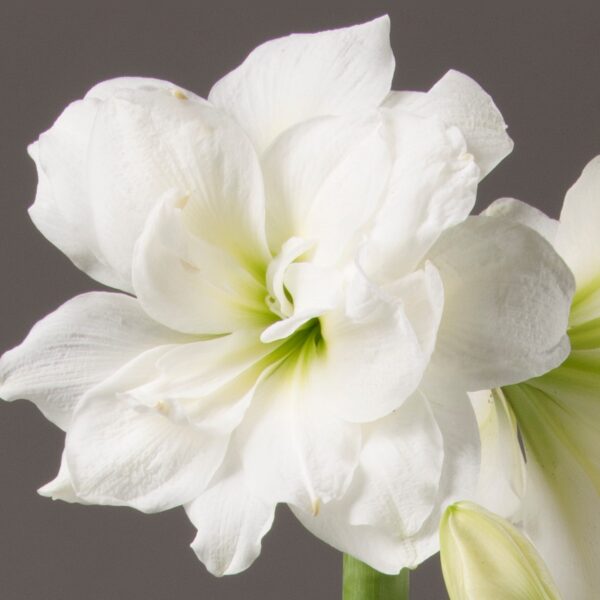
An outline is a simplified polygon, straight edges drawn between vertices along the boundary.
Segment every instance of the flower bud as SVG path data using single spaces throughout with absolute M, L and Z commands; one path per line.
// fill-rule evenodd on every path
M 442 518 L 440 532 L 442 569 L 449 596 L 453 600 L 558 600 L 560 596 L 542 560 L 529 540 L 506 520 L 470 502 L 459 502 L 449 507 Z

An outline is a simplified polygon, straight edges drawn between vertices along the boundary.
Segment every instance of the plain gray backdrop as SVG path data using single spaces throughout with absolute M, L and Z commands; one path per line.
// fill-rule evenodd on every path
M 0 0 L 0 156 L 1 174 L 0 265 L 1 295 L 0 351 L 18 344 L 34 322 L 77 293 L 100 288 L 80 272 L 35 230 L 26 212 L 35 192 L 35 171 L 25 152 L 27 145 L 52 124 L 64 107 L 98 81 L 121 75 L 141 75 L 167 79 L 205 96 L 214 81 L 238 64 L 258 43 L 296 31 L 313 31 L 353 24 L 388 12 L 392 19 L 392 43 L 397 61 L 395 89 L 427 89 L 451 67 L 473 76 L 493 97 L 503 113 L 516 144 L 514 152 L 480 186 L 480 208 L 501 195 L 522 198 L 556 216 L 565 192 L 588 160 L 600 151 L 600 5 L 597 1 L 505 0 L 317 0 L 173 0 L 167 1 Z M 274 528 L 265 538 L 262 555 L 245 574 L 220 579 L 210 576 L 188 547 L 195 533 L 181 509 L 149 517 L 127 509 L 68 505 L 39 497 L 35 490 L 56 474 L 64 435 L 44 419 L 33 405 L 21 401 L 0 406 L 0 599 L 5 600 L 116 600 L 335 599 L 341 596 L 341 555 L 301 529 L 287 510 L 279 508 Z M 438 600 L 446 598 L 435 557 L 413 575 L 413 597 L 417 600 Z

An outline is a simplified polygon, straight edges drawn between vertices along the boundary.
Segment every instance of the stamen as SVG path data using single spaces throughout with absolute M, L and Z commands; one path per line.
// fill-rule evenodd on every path
M 175 98 L 182 100 L 188 100 L 188 97 L 182 90 L 178 89 L 173 89 L 172 88 L 171 93 Z
M 155 409 L 161 414 L 165 416 L 168 416 L 170 412 L 170 407 L 168 403 L 162 400 L 158 401 L 155 405 Z
M 314 517 L 318 516 L 320 512 L 321 503 L 320 498 L 316 497 L 312 500 L 312 513 Z

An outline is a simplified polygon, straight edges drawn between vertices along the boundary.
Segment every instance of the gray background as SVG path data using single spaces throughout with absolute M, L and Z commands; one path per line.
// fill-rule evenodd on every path
M 68 102 L 79 97 L 97 81 L 124 74 L 166 78 L 205 96 L 215 80 L 239 63 L 260 42 L 295 31 L 313 31 L 356 23 L 386 12 L 392 16 L 392 43 L 397 58 L 396 89 L 427 89 L 450 67 L 469 73 L 489 91 L 504 114 L 517 149 L 480 187 L 480 206 L 501 195 L 522 198 L 556 216 L 564 194 L 588 160 L 600 151 L 600 5 L 597 1 L 505 0 L 398 0 L 391 2 L 371 0 L 250 0 L 142 1 L 0 0 L 0 154 L 1 176 L 0 262 L 1 292 L 0 351 L 19 343 L 33 323 L 73 295 L 98 287 L 76 269 L 35 230 L 25 213 L 34 196 L 35 172 L 25 153 L 26 145 L 49 127 Z M 209 575 L 187 547 L 195 532 L 180 509 L 149 517 L 127 509 L 73 506 L 37 497 L 35 490 L 55 475 L 64 436 L 27 402 L 0 404 L 0 597 L 4 600 L 52 600 L 327 599 L 340 597 L 340 555 L 304 531 L 284 508 L 278 511 L 275 527 L 265 540 L 262 556 L 247 573 L 219 580 Z M 445 599 L 435 558 L 413 576 L 413 593 L 416 600 Z

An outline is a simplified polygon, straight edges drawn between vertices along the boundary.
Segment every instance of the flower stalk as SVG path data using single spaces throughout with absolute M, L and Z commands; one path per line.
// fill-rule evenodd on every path
M 402 569 L 398 575 L 387 575 L 379 572 L 362 562 L 349 555 L 344 554 L 343 561 L 343 600 L 409 600 L 409 569 Z

